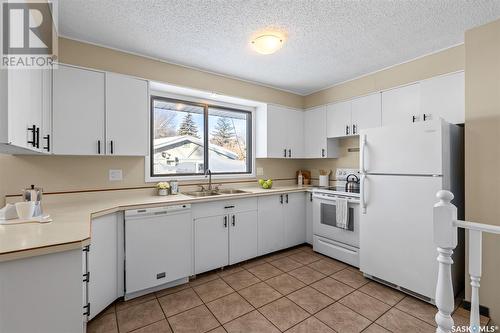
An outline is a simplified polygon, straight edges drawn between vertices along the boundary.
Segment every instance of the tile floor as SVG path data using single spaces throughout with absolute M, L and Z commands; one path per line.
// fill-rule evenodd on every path
M 118 301 L 88 323 L 88 333 L 112 333 L 116 332 L 155 333 L 181 332 L 200 333 L 205 332 L 254 333 L 279 332 L 302 333 L 342 333 L 359 332 L 372 333 L 395 332 L 435 332 L 434 316 L 436 311 L 435 307 L 363 277 L 357 269 L 313 252 L 310 246 L 302 246 L 262 257 L 234 266 L 201 275 L 186 284 L 143 296 L 126 302 Z M 468 313 L 460 307 L 454 314 L 456 323 L 467 323 Z

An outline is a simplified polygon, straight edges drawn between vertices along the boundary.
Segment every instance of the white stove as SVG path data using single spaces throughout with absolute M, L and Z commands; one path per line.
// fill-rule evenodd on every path
M 359 225 L 360 203 L 360 195 L 359 191 L 346 191 L 347 176 L 354 175 L 359 178 L 359 170 L 355 169 L 336 169 L 336 186 L 330 187 L 321 187 L 313 190 L 313 247 L 315 251 L 357 267 L 359 266 Z M 337 205 L 344 205 L 345 216 L 339 215 Z

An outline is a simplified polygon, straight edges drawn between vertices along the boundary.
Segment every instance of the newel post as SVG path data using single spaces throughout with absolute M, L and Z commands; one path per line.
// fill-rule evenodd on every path
M 457 217 L 457 208 L 450 201 L 455 197 L 451 192 L 442 190 L 438 192 L 436 196 L 440 201 L 434 205 L 433 217 L 434 233 L 434 242 L 437 247 L 438 255 L 437 259 L 439 266 L 435 300 L 438 311 L 435 317 L 437 326 L 436 333 L 447 333 L 451 332 L 454 322 L 451 316 L 454 309 L 454 295 L 452 282 L 451 267 L 453 261 L 451 257 L 457 245 L 457 227 L 453 224 Z

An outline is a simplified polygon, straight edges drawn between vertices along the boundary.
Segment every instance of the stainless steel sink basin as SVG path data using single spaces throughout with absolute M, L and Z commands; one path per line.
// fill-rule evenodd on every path
M 215 191 L 192 191 L 194 192 L 189 192 L 183 193 L 186 195 L 196 197 L 203 197 L 219 195 L 221 193 L 219 193 Z
M 218 193 L 223 194 L 233 194 L 248 193 L 247 191 L 236 189 L 220 189 L 218 192 Z

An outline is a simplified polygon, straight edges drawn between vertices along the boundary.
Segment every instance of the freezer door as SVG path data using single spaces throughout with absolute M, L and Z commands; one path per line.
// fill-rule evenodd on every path
M 433 242 L 433 206 L 436 202 L 436 192 L 442 189 L 442 177 L 376 176 L 369 175 L 364 177 L 363 192 L 363 199 L 366 205 L 366 213 L 360 214 L 360 270 L 365 273 L 384 280 L 430 298 L 434 300 L 438 265 L 436 260 L 437 256 L 436 247 Z
M 369 129 L 360 132 L 361 144 L 360 165 L 362 172 L 372 174 L 400 174 L 423 175 L 442 175 L 442 132 L 443 124 L 441 120 L 436 120 L 401 126 L 393 126 Z

